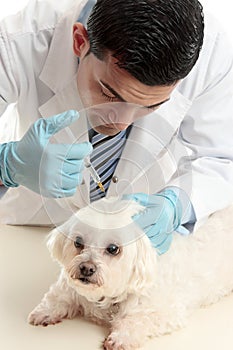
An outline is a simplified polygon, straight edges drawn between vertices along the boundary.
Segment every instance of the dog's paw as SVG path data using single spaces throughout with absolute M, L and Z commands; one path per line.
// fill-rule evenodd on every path
M 44 326 L 53 325 L 59 323 L 62 321 L 62 318 L 56 315 L 57 316 L 53 316 L 49 314 L 48 310 L 35 310 L 31 312 L 28 317 L 28 323 L 31 323 L 29 324 L 37 326 L 40 325 Z
M 103 344 L 103 349 L 106 350 L 127 350 L 127 348 L 122 344 L 113 337 L 110 334 L 105 340 Z

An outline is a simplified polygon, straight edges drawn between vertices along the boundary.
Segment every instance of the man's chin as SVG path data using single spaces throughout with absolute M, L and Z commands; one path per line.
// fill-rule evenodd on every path
M 116 128 L 105 126 L 97 126 L 92 128 L 98 133 L 110 136 L 113 136 L 119 133 L 122 130 L 120 130 Z

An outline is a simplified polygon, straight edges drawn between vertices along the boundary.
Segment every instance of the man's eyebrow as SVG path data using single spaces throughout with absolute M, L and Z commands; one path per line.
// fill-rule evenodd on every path
M 100 79 L 101 84 L 107 89 L 116 97 L 121 101 L 124 102 L 128 103 L 127 101 L 123 99 L 123 97 L 116 92 L 113 88 L 106 83 L 101 80 Z M 167 99 L 155 104 L 147 106 L 141 106 L 144 108 L 154 108 L 159 106 L 168 101 L 171 98 L 169 98 Z

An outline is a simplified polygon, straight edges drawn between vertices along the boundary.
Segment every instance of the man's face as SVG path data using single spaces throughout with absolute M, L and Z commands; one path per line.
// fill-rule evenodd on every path
M 147 86 L 140 82 L 132 76 L 125 70 L 118 67 L 115 59 L 109 53 L 103 61 L 98 59 L 91 53 L 86 55 L 88 47 L 78 55 L 80 60 L 77 77 L 77 83 L 79 92 L 83 105 L 87 110 L 87 114 L 90 124 L 97 132 L 111 136 L 116 134 L 120 131 L 125 129 L 136 120 L 145 116 L 157 109 L 168 100 L 175 86 Z

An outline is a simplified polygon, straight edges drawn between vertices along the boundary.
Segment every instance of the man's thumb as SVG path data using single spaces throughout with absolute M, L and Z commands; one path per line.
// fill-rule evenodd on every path
M 55 134 L 62 129 L 68 126 L 79 118 L 79 113 L 75 110 L 69 110 L 63 113 L 44 119 L 44 122 L 46 126 L 46 135 L 49 137 Z

